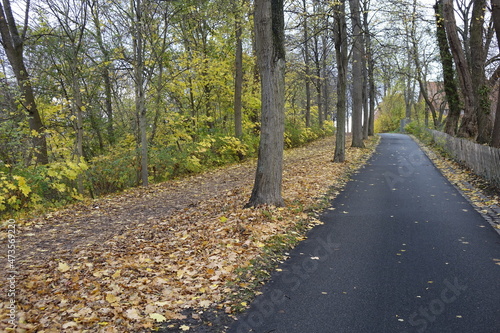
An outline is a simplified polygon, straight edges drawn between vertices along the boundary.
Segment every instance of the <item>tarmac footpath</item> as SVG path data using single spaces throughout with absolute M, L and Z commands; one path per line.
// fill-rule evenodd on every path
M 247 311 L 232 325 L 228 332 L 289 333 L 330 333 L 435 332 L 500 333 L 500 236 L 489 224 L 443 176 L 410 137 L 400 134 L 383 134 L 376 152 L 366 165 L 356 173 L 343 191 L 321 217 L 324 224 L 316 227 L 308 233 L 308 238 L 290 252 L 289 259 L 280 266 Z

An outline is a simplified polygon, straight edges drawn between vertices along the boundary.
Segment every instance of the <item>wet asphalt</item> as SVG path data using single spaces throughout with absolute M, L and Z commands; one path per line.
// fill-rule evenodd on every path
M 343 191 L 320 218 L 325 223 L 309 231 L 308 238 L 289 253 L 289 259 L 282 264 L 248 310 L 231 327 L 228 332 L 289 333 L 322 333 L 435 332 L 500 333 L 500 236 L 443 176 L 410 137 L 400 134 L 384 134 L 374 155 L 365 166 L 356 173 Z

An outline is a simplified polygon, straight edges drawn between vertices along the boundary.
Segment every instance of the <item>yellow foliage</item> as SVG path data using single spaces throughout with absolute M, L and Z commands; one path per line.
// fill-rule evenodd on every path
M 9 208 L 14 209 L 19 209 L 21 205 L 29 199 L 30 194 L 32 191 L 25 178 L 17 175 L 11 176 L 0 170 L 0 211 L 3 211 Z

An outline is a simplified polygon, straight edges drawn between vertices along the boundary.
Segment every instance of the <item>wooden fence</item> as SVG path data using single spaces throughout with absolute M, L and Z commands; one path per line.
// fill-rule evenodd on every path
M 481 176 L 495 185 L 500 186 L 500 149 L 478 144 L 468 140 L 453 137 L 445 133 L 434 130 L 430 130 L 436 144 L 443 148 L 454 159 L 458 162 L 473 170 L 476 174 Z

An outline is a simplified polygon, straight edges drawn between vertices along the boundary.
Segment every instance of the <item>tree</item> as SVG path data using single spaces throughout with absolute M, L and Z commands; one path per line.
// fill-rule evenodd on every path
M 364 84 L 363 73 L 363 59 L 364 55 L 363 40 L 363 36 L 361 24 L 360 9 L 359 0 L 349 0 L 351 12 L 351 20 L 353 28 L 353 40 L 352 63 L 352 78 L 353 82 L 352 101 L 352 131 L 353 135 L 352 142 L 352 147 L 364 148 L 363 135 L 363 129 L 362 125 L 363 117 L 363 88 Z
M 305 121 L 306 127 L 311 127 L 311 87 L 310 89 L 311 78 L 309 44 L 310 43 L 309 39 L 308 13 L 306 0 L 302 0 L 303 8 L 303 23 L 304 35 L 303 46 L 305 69 L 305 82 L 306 100 Z
M 460 101 L 458 93 L 458 89 L 453 64 L 453 58 L 450 52 L 449 46 L 443 21 L 443 13 L 442 2 L 441 0 L 437 0 L 434 7 L 435 11 L 436 25 L 436 33 L 437 41 L 440 53 L 440 57 L 442 68 L 444 89 L 449 111 L 446 120 L 444 132 L 455 137 L 457 131 L 460 114 Z
M 53 1 L 46 1 L 55 18 L 56 17 L 61 28 L 64 39 L 68 41 L 67 47 L 59 47 L 65 49 L 62 55 L 65 59 L 65 63 L 67 69 L 63 75 L 67 76 L 70 88 L 70 95 L 66 97 L 71 103 L 72 116 L 75 118 L 74 125 L 76 136 L 76 147 L 75 152 L 77 163 L 80 163 L 84 156 L 83 147 L 84 130 L 83 125 L 83 114 L 84 106 L 82 92 L 81 82 L 83 75 L 80 65 L 84 34 L 86 28 L 87 18 L 87 1 L 70 2 L 72 1 L 62 2 L 58 4 Z M 83 180 L 80 174 L 77 181 L 78 187 L 78 193 L 83 194 Z
M 373 55 L 373 48 L 370 29 L 369 20 L 368 14 L 370 13 L 370 0 L 365 0 L 363 4 L 363 24 L 365 41 L 365 45 L 367 68 L 367 86 L 369 103 L 368 118 L 365 122 L 367 129 L 364 129 L 368 136 L 374 136 L 374 125 L 376 96 L 375 79 L 375 63 Z
M 0 4 L 0 29 L 1 43 L 6 53 L 16 78 L 19 88 L 21 92 L 23 108 L 27 111 L 30 130 L 33 134 L 33 144 L 35 151 L 36 162 L 42 164 L 48 164 L 49 161 L 48 156 L 47 143 L 45 135 L 45 128 L 38 110 L 29 73 L 24 61 L 24 49 L 28 24 L 30 5 L 30 0 L 27 1 L 25 13 L 24 27 L 20 34 L 11 7 L 10 0 L 3 0 Z
M 132 18 L 134 35 L 133 33 L 133 42 L 134 58 L 133 62 L 135 87 L 135 106 L 139 124 L 139 137 L 140 149 L 141 170 L 140 168 L 141 182 L 142 186 L 148 186 L 148 179 L 149 175 L 148 170 L 148 152 L 147 129 L 146 106 L 144 66 L 145 66 L 144 57 L 144 16 L 144 6 L 142 0 L 131 1 L 133 13 Z
M 478 143 L 489 143 L 491 134 L 492 127 L 490 115 L 490 91 L 487 83 L 485 71 L 486 53 L 483 36 L 485 11 L 486 7 L 486 0 L 475 0 L 473 6 L 471 27 L 470 34 L 470 67 L 474 96 L 474 112 L 477 119 L 477 130 L 478 128 L 477 139 Z
M 337 91 L 337 114 L 336 121 L 337 125 L 336 136 L 336 142 L 333 162 L 337 162 L 341 163 L 345 161 L 345 143 L 346 121 L 347 110 L 346 103 L 347 79 L 347 65 L 348 61 L 347 40 L 347 27 L 345 15 L 345 0 L 337 2 L 334 6 L 334 32 L 336 60 L 338 74 Z
M 496 113 L 493 131 L 491 145 L 494 147 L 500 148 L 500 88 L 499 90 L 497 101 Z M 492 0 L 492 14 L 494 26 L 498 43 L 500 46 L 500 0 Z
M 242 39 L 243 31 L 243 14 L 244 0 L 239 0 L 234 2 L 235 24 L 236 49 L 235 56 L 235 73 L 234 96 L 234 111 L 235 133 L 235 137 L 241 138 L 243 134 L 242 123 L 242 102 L 243 80 L 243 43 Z
M 93 34 L 103 58 L 101 67 L 102 69 L 102 77 L 104 85 L 105 107 L 104 109 L 107 117 L 107 128 L 108 140 L 110 144 L 115 144 L 114 113 L 112 99 L 111 65 L 112 60 L 111 57 L 111 53 L 105 44 L 102 31 L 103 26 L 101 20 L 101 15 L 102 7 L 98 0 L 92 0 L 89 4 L 95 31 Z
M 247 206 L 254 206 L 265 204 L 280 206 L 284 205 L 281 191 L 282 187 L 282 169 L 284 134 L 284 81 L 285 70 L 284 23 L 283 0 L 255 0 L 255 31 L 257 55 L 261 78 L 261 131 L 257 167 L 254 185 L 250 199 Z
M 464 51 L 459 38 L 457 28 L 454 12 L 453 0 L 443 0 L 443 16 L 451 53 L 452 53 L 458 76 L 460 85 L 464 100 L 464 116 L 461 123 L 458 135 L 469 138 L 475 138 L 477 134 L 477 120 L 474 111 L 474 105 L 475 105 L 473 84 L 471 75 Z

